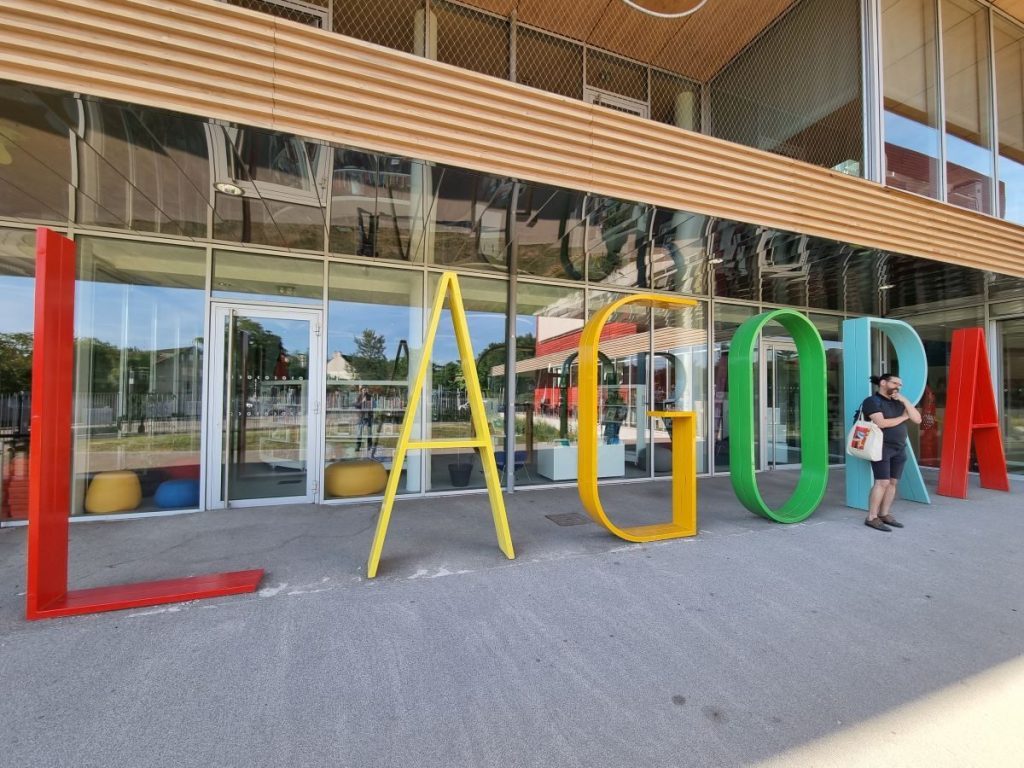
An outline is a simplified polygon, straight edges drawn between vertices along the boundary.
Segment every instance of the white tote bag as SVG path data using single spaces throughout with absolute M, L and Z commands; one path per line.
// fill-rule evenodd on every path
M 855 421 L 847 436 L 846 445 L 846 451 L 848 455 L 874 462 L 882 459 L 883 435 L 881 428 L 872 422 L 864 419 L 862 409 L 859 409 L 855 417 Z

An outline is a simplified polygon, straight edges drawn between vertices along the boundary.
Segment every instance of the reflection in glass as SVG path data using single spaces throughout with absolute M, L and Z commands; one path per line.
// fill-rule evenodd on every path
M 377 155 L 350 149 L 337 148 L 335 152 L 330 191 L 331 199 L 330 250 L 335 253 L 371 257 L 375 256 L 375 247 L 377 219 Z
M 998 121 L 999 162 L 998 169 L 998 215 L 1016 223 L 1024 223 L 1024 30 L 1018 25 L 997 14 L 992 14 L 995 51 L 995 80 Z
M 460 282 L 481 391 L 495 451 L 504 453 L 506 421 L 505 416 L 505 376 L 495 374 L 495 366 L 503 366 L 506 360 L 507 281 L 460 276 Z M 433 349 L 432 364 L 426 383 L 430 412 L 427 439 L 448 439 L 474 437 L 465 382 L 450 312 L 446 307 L 442 313 Z M 429 490 L 485 487 L 485 480 L 476 450 L 455 448 L 429 450 Z M 432 274 L 428 282 L 428 297 L 434 299 L 440 276 Z M 499 473 L 504 473 L 504 464 L 499 461 Z
M 422 274 L 418 272 L 334 263 L 330 264 L 326 379 L 326 435 L 325 458 L 328 474 L 358 470 L 359 461 L 377 461 L 390 473 L 399 434 L 409 400 L 409 389 L 422 355 Z M 399 493 L 417 492 L 423 488 L 419 452 L 406 455 Z M 324 489 L 330 499 L 334 485 L 327 481 Z M 368 494 L 383 491 L 370 487 Z M 421 433 L 421 425 L 417 425 L 417 435 Z
M 598 470 L 599 477 L 646 477 L 650 475 L 648 459 L 653 444 L 650 419 L 646 414 L 651 409 L 648 391 L 651 309 L 640 304 L 628 304 L 611 314 L 601 333 L 599 351 L 611 364 L 600 370 Z M 591 291 L 589 299 L 589 313 L 591 317 L 603 307 L 622 298 L 624 294 L 602 291 Z
M 0 215 L 32 221 L 66 222 L 68 218 L 68 192 L 71 181 L 71 149 L 69 128 L 74 110 L 70 97 L 38 88 L 28 88 L 5 82 L 0 84 L 0 165 Z
M 981 271 L 959 266 L 898 255 L 892 255 L 881 261 L 882 267 L 879 272 L 881 284 L 892 285 L 891 289 L 882 292 L 883 310 L 889 312 L 913 307 L 938 308 L 940 302 L 944 304 L 961 304 L 967 301 L 984 301 L 984 276 Z
M 513 184 L 511 179 L 445 166 L 433 168 L 434 199 L 429 207 L 432 216 L 436 217 L 433 247 L 427 246 L 430 262 L 449 267 L 484 267 L 504 271 L 507 267 L 507 252 L 509 229 L 509 209 Z
M 806 306 L 808 302 L 808 289 L 811 267 L 811 245 L 813 241 L 809 236 L 775 230 L 763 241 L 758 253 L 758 270 L 762 280 L 761 295 L 762 302 L 794 306 Z
M 77 122 L 71 125 L 81 136 L 76 143 L 79 176 L 77 218 L 80 223 L 193 237 L 206 237 L 209 202 L 211 194 L 207 122 L 170 112 L 80 97 L 81 126 Z
M 215 199 L 214 239 L 218 239 L 308 250 L 322 250 L 325 224 L 324 208 L 331 153 L 328 147 L 292 135 L 249 128 L 223 126 L 211 124 L 208 128 Z
M 655 309 L 653 313 L 654 323 L 654 356 L 651 364 L 653 383 L 653 410 L 670 411 L 690 411 L 696 413 L 696 464 L 698 473 L 707 472 L 707 308 L 706 302 L 695 307 L 676 310 Z M 656 476 L 671 475 L 672 442 L 672 422 L 655 419 L 651 431 L 653 467 Z
M 999 325 L 999 332 L 1002 373 L 1001 379 L 1002 401 L 1001 405 L 1002 423 L 1008 469 L 1013 473 L 1024 474 L 1024 319 L 1003 321 Z
M 321 304 L 323 299 L 323 262 L 284 256 L 265 255 L 242 251 L 215 251 L 213 255 L 213 275 L 212 282 L 213 296 L 218 298 L 249 299 L 305 304 Z
M 0 521 L 7 519 L 26 519 L 28 514 L 28 460 L 32 369 L 34 300 L 35 236 L 32 230 L 0 229 L 0 305 L 4 311 L 0 313 Z
M 991 119 L 989 9 L 972 0 L 942 0 L 944 90 L 945 96 L 947 200 L 950 204 L 985 213 L 991 212 L 991 182 L 993 171 Z
M 584 291 L 570 288 L 520 283 L 517 290 L 516 345 L 516 372 L 515 461 L 513 467 L 516 485 L 577 480 L 577 458 L 578 344 L 585 320 Z M 493 375 L 503 375 L 505 366 L 503 362 L 491 370 Z
M 713 220 L 701 215 L 659 208 L 655 212 L 653 246 L 650 257 L 652 273 L 652 288 L 692 295 L 705 295 L 708 289 L 706 241 L 710 224 Z
M 586 247 L 588 266 L 587 279 L 591 282 L 626 287 L 648 287 L 650 244 L 649 232 L 653 210 L 651 206 L 603 197 L 587 196 L 587 238 Z
M 989 282 L 988 293 L 991 300 L 998 300 L 1014 298 L 1024 298 L 1024 278 L 988 273 L 988 278 Z
M 712 414 L 712 434 L 714 441 L 714 471 L 725 472 L 729 471 L 728 382 L 728 366 L 729 350 L 732 338 L 739 326 L 746 320 L 755 315 L 756 311 L 753 307 L 716 303 L 714 310 L 714 331 L 713 378 L 714 384 Z M 759 419 L 755 419 L 755 431 L 756 443 L 754 456 L 758 455 L 760 440 Z
M 884 126 L 886 165 L 885 184 L 933 198 L 938 198 L 940 143 L 938 119 L 937 61 L 935 0 L 883 0 L 881 21 L 884 97 Z
M 518 195 L 516 215 L 516 229 L 518 240 L 518 267 L 519 273 L 559 279 L 584 280 L 584 245 L 585 223 L 583 210 L 585 198 L 584 193 L 538 184 L 522 184 Z
M 827 389 L 827 406 L 829 457 L 830 464 L 841 464 L 845 462 L 845 452 L 844 445 L 846 420 L 844 416 L 842 391 L 843 379 L 843 359 L 841 337 L 841 325 L 843 318 L 838 316 L 811 313 L 809 317 L 821 336 L 825 348 Z
M 217 374 L 224 376 L 225 392 L 223 422 L 221 481 L 222 500 L 227 502 L 239 500 L 305 497 L 308 491 L 309 375 L 311 348 L 311 320 L 233 311 L 224 316 L 224 326 L 213 331 L 225 335 L 225 369 Z
M 334 165 L 331 184 L 331 231 L 330 246 L 331 252 L 393 260 L 422 262 L 425 248 L 432 248 L 435 236 L 437 213 L 432 204 L 434 170 L 430 165 L 396 156 L 382 155 L 339 148 L 334 151 Z
M 840 310 L 845 307 L 842 301 L 843 289 L 848 275 L 848 263 L 854 256 L 854 249 L 848 245 L 820 238 L 808 238 L 808 248 L 806 286 L 806 306 L 822 309 Z
M 74 456 L 73 515 L 89 511 L 86 503 L 88 486 L 99 473 L 122 471 L 137 476 L 143 498 L 139 507 L 120 511 L 149 511 L 161 508 L 198 507 L 206 260 L 203 249 L 83 237 L 79 242 L 79 279 L 76 298 L 76 357 L 73 434 Z M 175 493 L 159 493 L 163 484 L 176 481 Z

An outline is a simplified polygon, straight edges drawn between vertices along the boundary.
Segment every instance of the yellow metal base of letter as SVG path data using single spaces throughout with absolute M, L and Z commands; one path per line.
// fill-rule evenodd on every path
M 439 283 L 418 370 L 412 387 L 390 472 L 367 565 L 367 577 L 372 578 L 376 576 L 403 465 L 408 451 L 415 450 L 445 448 L 478 448 L 485 476 L 499 548 L 511 560 L 515 555 L 503 500 L 490 432 L 475 364 L 460 287 L 455 273 L 445 272 Z M 465 379 L 475 437 L 471 438 L 430 441 L 411 441 L 415 416 L 424 384 L 445 299 L 450 292 L 449 305 L 460 355 L 463 374 Z
M 592 518 L 617 537 L 634 542 L 648 542 L 696 535 L 696 426 L 694 414 L 689 412 L 652 412 L 652 414 L 673 420 L 672 456 L 673 474 L 672 520 L 668 522 L 620 529 L 607 517 L 600 500 L 597 479 L 598 447 L 598 347 L 602 330 L 612 314 L 626 304 L 638 304 L 655 308 L 676 309 L 698 305 L 694 300 L 651 294 L 637 294 L 622 298 L 601 309 L 586 325 L 580 340 L 578 426 L 579 441 L 578 454 L 578 485 L 581 502 Z

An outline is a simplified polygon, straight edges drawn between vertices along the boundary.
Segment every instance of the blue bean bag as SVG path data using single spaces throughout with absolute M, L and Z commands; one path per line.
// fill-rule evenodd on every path
M 199 507 L 199 481 L 195 479 L 174 479 L 162 482 L 158 487 L 154 495 L 154 502 L 161 509 Z

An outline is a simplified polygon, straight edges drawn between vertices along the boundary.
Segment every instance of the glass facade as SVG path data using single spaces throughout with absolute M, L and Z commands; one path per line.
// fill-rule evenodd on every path
M 1021 149 L 1024 145 L 1022 79 L 1024 75 L 1024 57 L 1021 52 L 1024 26 L 976 0 L 883 0 L 880 20 L 885 183 L 890 186 L 945 201 L 949 204 L 1023 223 Z
M 939 127 L 939 107 L 937 29 L 935 0 L 884 0 L 881 21 L 882 42 L 884 130 L 885 140 L 885 183 L 890 186 L 931 197 L 939 197 L 941 142 Z
M 998 141 L 998 166 L 997 215 L 1019 224 L 1024 223 L 1024 28 L 999 15 L 993 15 L 993 32 L 995 63 L 995 90 L 998 107 L 997 137 Z
M 0 521 L 26 519 L 28 512 L 28 460 L 33 340 L 35 249 L 35 238 L 32 230 L 0 228 L 0 308 L 0 391 Z M 20 205 L 15 198 L 8 198 L 15 205 Z
M 902 316 L 919 330 L 927 348 L 936 424 L 942 424 L 950 331 L 999 319 L 1002 354 L 1015 354 L 1024 281 L 739 222 L 462 169 L 11 84 L 2 84 L 0 94 L 26 125 L 2 125 L 7 164 L 0 164 L 3 182 L 31 192 L 34 175 L 46 179 L 31 148 L 44 141 L 53 175 L 75 164 L 76 182 L 62 181 L 63 209 L 45 180 L 34 209 L 25 195 L 0 195 L 0 479 L 0 516 L 23 518 L 33 278 L 33 223 L 73 230 L 78 249 L 74 426 L 74 514 L 137 512 L 292 499 L 379 497 L 410 400 L 412 378 L 423 357 L 424 324 L 443 270 L 459 272 L 480 384 L 499 468 L 515 487 L 576 482 L 578 343 L 583 324 L 599 309 L 624 296 L 649 291 L 695 299 L 697 306 L 673 311 L 629 305 L 612 315 L 601 338 L 599 475 L 606 481 L 665 477 L 671 462 L 671 427 L 647 412 L 675 408 L 697 413 L 697 471 L 729 471 L 727 354 L 737 326 L 761 310 L 791 306 L 810 315 L 827 345 L 831 461 L 842 462 L 841 320 L 862 315 Z M 782 328 L 768 328 L 756 354 L 757 466 L 763 470 L 800 466 L 798 358 Z M 472 436 L 465 382 L 446 308 L 415 417 L 415 437 L 440 439 Z M 436 449 L 407 455 L 399 492 L 418 494 L 483 488 L 484 478 L 476 450 Z M 118 474 L 138 481 L 139 502 L 113 511 L 89 496 L 96 478 Z M 1016 456 L 1018 376 L 1010 363 L 1001 368 L 1009 454 Z M 923 432 L 919 438 L 924 462 L 936 461 Z M 69 114 L 87 122 L 93 134 L 70 127 Z
M 75 389 L 73 419 L 73 514 L 197 507 L 201 461 L 205 294 L 207 256 L 204 249 L 139 241 L 83 237 L 77 239 L 79 259 L 75 315 Z M 141 500 L 128 510 L 88 492 L 93 480 L 101 473 L 134 473 L 139 479 Z M 169 487 L 181 488 L 181 494 L 168 499 L 156 492 L 166 481 L 181 481 Z
M 945 101 L 946 199 L 951 204 L 985 213 L 992 213 L 991 195 L 994 164 L 992 147 L 990 63 L 991 53 L 988 9 L 971 0 L 942 0 L 943 78 Z

